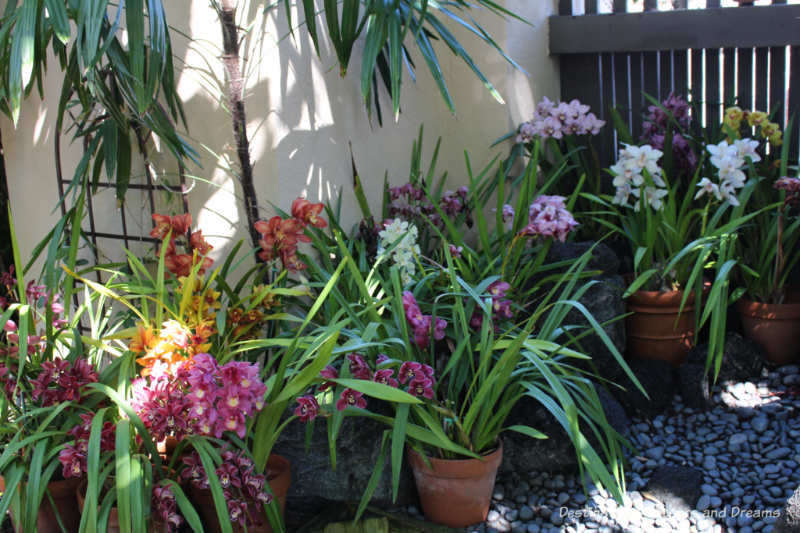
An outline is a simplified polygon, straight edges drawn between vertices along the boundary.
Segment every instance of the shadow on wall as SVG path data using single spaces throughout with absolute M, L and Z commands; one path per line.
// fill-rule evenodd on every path
M 506 0 L 506 5 L 532 20 L 534 27 L 476 13 L 487 28 L 532 75 L 531 79 L 512 72 L 503 60 L 463 29 L 452 28 L 479 65 L 510 103 L 506 106 L 496 103 L 463 63 L 453 57 L 445 47 L 437 46 L 458 114 L 450 116 L 428 72 L 421 70 L 416 84 L 405 76 L 401 116 L 396 124 L 388 113 L 382 128 L 370 123 L 360 96 L 360 50 L 355 49 L 349 75 L 341 79 L 334 55 L 322 37 L 322 59 L 317 57 L 306 31 L 300 26 L 290 38 L 282 7 L 262 16 L 258 0 L 241 0 L 239 18 L 250 31 L 242 47 L 248 78 L 246 101 L 256 182 L 263 217 L 273 214 L 271 204 L 286 208 L 298 194 L 307 194 L 313 201 L 333 199 L 341 187 L 344 191 L 343 212 L 351 218 L 344 225 L 355 222 L 358 212 L 351 190 L 352 181 L 348 143 L 352 140 L 355 159 L 372 205 L 378 205 L 385 171 L 395 185 L 407 180 L 411 143 L 424 122 L 427 160 L 437 137 L 444 137 L 438 167 L 449 170 L 453 188 L 465 179 L 463 150 L 468 150 L 474 163 L 487 161 L 491 142 L 520 120 L 514 101 L 526 101 L 550 80 L 558 87 L 546 49 L 537 43 L 546 36 L 546 20 L 537 20 L 540 11 L 553 10 L 527 0 Z M 231 122 L 222 95 L 224 73 L 221 61 L 221 29 L 215 11 L 205 2 L 166 2 L 167 17 L 176 28 L 172 35 L 178 86 L 190 127 L 187 139 L 199 151 L 202 167 L 190 165 L 188 175 L 196 176 L 189 196 L 192 213 L 220 257 L 240 238 L 246 238 L 240 193 L 228 169 L 236 168 Z M 58 200 L 52 151 L 53 119 L 60 92 L 59 75 L 47 77 L 43 102 L 35 93 L 25 103 L 19 128 L 15 130 L 6 120 L 2 121 L 11 201 L 18 216 L 36 211 L 36 218 L 17 228 L 25 255 L 51 229 L 61 214 L 50 209 Z M 149 203 L 132 196 L 125 201 L 130 233 L 150 231 Z M 151 160 L 160 180 L 175 181 L 176 169 L 169 157 L 158 153 L 158 141 L 152 144 Z M 69 177 L 81 158 L 81 146 L 62 137 L 64 173 Z M 120 218 L 114 202 L 96 212 L 99 224 L 116 233 Z M 166 193 L 156 196 L 156 211 L 177 211 L 179 202 L 165 202 Z M 107 243 L 108 257 L 118 252 L 118 243 Z M 140 157 L 133 160 L 141 174 Z M 555 0 L 541 0 L 542 4 L 555 5 Z
M 379 205 L 385 171 L 392 182 L 401 183 L 407 179 L 411 145 L 421 123 L 425 123 L 427 144 L 431 149 L 438 135 L 444 138 L 439 168 L 449 169 L 453 188 L 465 181 L 463 150 L 468 149 L 474 161 L 485 161 L 492 141 L 509 129 L 508 109 L 494 100 L 464 64 L 450 56 L 450 51 L 439 47 L 440 59 L 452 91 L 458 114 L 451 117 L 428 73 L 421 71 L 415 84 L 405 75 L 402 106 L 403 113 L 396 124 L 384 106 L 384 126 L 379 128 L 374 115 L 370 121 L 360 95 L 360 49 L 354 50 L 349 74 L 343 79 L 338 74 L 338 64 L 324 37 L 320 39 L 322 59 L 318 58 L 310 38 L 301 26 L 291 38 L 282 6 L 264 15 L 256 2 L 241 2 L 238 16 L 241 27 L 251 28 L 241 44 L 247 78 L 245 101 L 257 193 L 263 218 L 275 214 L 272 205 L 286 209 L 296 195 L 305 194 L 314 201 L 335 199 L 341 187 L 344 191 L 345 227 L 357 221 L 357 207 L 351 192 L 352 180 L 348 142 L 352 142 L 355 159 L 372 205 Z M 185 104 L 192 142 L 201 149 L 202 168 L 192 171 L 208 182 L 196 181 L 189 201 L 196 219 L 222 255 L 224 244 L 246 238 L 240 188 L 234 185 L 229 168 L 237 169 L 230 118 L 223 95 L 224 72 L 220 60 L 221 29 L 215 12 L 204 3 L 192 3 L 187 17 L 180 7 L 169 7 L 168 18 L 179 23 L 186 20 L 184 31 L 194 37 L 192 42 L 176 35 L 174 46 L 179 69 L 183 65 L 178 84 Z M 488 47 L 478 42 L 468 48 L 489 78 L 505 93 L 508 67 L 495 53 L 483 58 Z M 494 17 L 486 22 L 487 29 L 503 41 L 505 22 Z M 459 31 L 456 35 L 466 43 L 470 35 Z M 388 104 L 388 97 L 381 87 L 381 101 Z

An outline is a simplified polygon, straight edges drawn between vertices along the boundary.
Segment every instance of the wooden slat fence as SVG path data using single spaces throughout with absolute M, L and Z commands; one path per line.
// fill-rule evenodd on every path
M 559 57 L 561 76 L 561 98 L 568 101 L 576 98 L 589 105 L 604 120 L 612 106 L 618 108 L 638 140 L 642 130 L 642 118 L 650 104 L 644 97 L 645 92 L 662 102 L 672 91 L 699 105 L 699 116 L 693 117 L 697 126 L 719 124 L 723 107 L 736 104 L 745 109 L 756 109 L 774 112 L 773 120 L 785 128 L 792 113 L 797 114 L 791 138 L 791 157 L 797 160 L 800 144 L 800 5 L 781 0 L 773 0 L 770 5 L 737 5 L 731 0 L 669 0 L 559 0 L 559 15 L 550 18 L 550 53 Z M 609 161 L 616 154 L 614 134 L 607 133 L 600 143 L 600 156 Z

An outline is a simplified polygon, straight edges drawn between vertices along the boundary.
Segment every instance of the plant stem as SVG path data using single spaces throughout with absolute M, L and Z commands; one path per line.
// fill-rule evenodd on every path
M 222 0 L 220 4 L 219 17 L 222 29 L 224 54 L 223 59 L 228 81 L 228 98 L 232 119 L 233 131 L 236 143 L 236 149 L 241 169 L 239 179 L 242 187 L 249 232 L 253 246 L 258 247 L 259 235 L 254 226 L 258 218 L 258 203 L 254 184 L 252 164 L 249 152 L 249 140 L 247 134 L 245 109 L 243 97 L 244 87 L 244 77 L 241 71 L 239 49 L 239 33 L 236 21 L 236 9 L 234 0 Z
M 785 260 L 782 242 L 782 238 L 784 226 L 784 215 L 785 203 L 778 209 L 777 232 L 776 255 L 774 273 L 774 277 L 772 283 L 772 297 L 775 303 L 783 303 L 783 295 L 779 294 L 780 280 L 785 264 Z
M 711 201 L 709 200 L 706 204 L 704 211 L 703 210 L 702 225 L 700 235 L 704 237 L 706 229 L 707 224 L 707 220 Z

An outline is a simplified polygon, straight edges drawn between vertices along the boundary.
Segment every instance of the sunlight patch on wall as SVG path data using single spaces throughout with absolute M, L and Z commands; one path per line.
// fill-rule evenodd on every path
M 37 145 L 40 141 L 45 142 L 48 140 L 49 136 L 50 128 L 44 128 L 47 124 L 47 108 L 42 104 L 39 108 L 36 121 L 34 125 L 33 143 Z M 41 136 L 44 132 L 44 137 Z

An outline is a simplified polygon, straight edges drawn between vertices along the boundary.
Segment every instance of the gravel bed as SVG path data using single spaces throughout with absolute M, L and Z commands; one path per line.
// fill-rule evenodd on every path
M 576 474 L 533 472 L 498 479 L 489 516 L 485 523 L 466 531 L 478 533 L 510 532 L 517 533 L 564 532 L 573 533 L 587 531 L 638 533 L 685 532 L 770 533 L 786 501 L 800 484 L 800 367 L 791 364 L 764 375 L 760 381 L 721 384 L 714 388 L 713 408 L 703 411 L 686 407 L 676 395 L 671 410 L 649 421 L 632 418 L 629 438 L 638 451 L 629 456 L 626 492 L 623 505 L 619 505 L 605 492 L 590 485 L 585 495 Z

